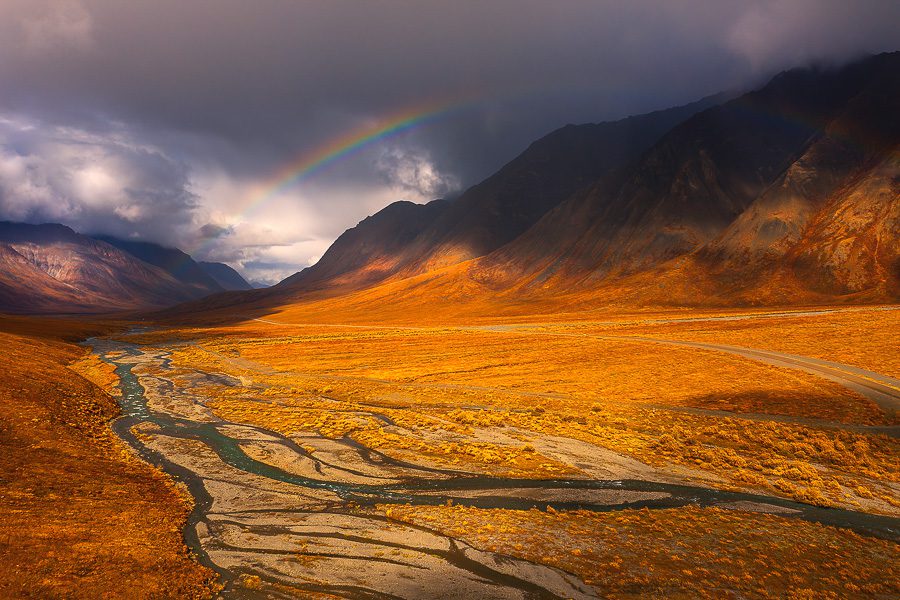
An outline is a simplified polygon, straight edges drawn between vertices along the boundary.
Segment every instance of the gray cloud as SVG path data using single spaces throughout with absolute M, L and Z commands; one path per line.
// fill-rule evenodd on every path
M 227 234 L 231 231 L 229 228 L 216 225 L 211 223 L 208 223 L 201 226 L 198 233 L 205 239 L 215 239 Z
M 117 0 L 2 0 L 0 18 L 0 218 L 53 219 L 118 235 L 135 235 L 178 245 L 207 259 L 227 259 L 253 277 L 275 279 L 319 255 L 334 237 L 369 213 L 396 199 L 424 201 L 479 181 L 539 136 L 565 123 L 597 121 L 686 102 L 717 91 L 749 86 L 781 69 L 811 61 L 842 61 L 864 52 L 897 50 L 900 4 L 892 0 L 849 2 L 832 0 L 686 1 L 515 0 L 431 2 L 392 1 L 168 0 L 125 2 Z M 443 103 L 460 107 L 420 127 L 364 149 L 297 184 L 267 194 L 266 185 L 287 164 L 361 128 L 416 107 Z
M 383 181 L 389 186 L 398 187 L 407 191 L 430 196 L 435 198 L 445 196 L 459 189 L 461 184 L 458 178 L 451 172 L 439 170 L 435 165 L 427 149 L 421 148 L 412 149 L 402 146 L 389 146 L 383 148 L 376 160 L 375 164 L 382 176 Z
M 172 159 L 159 149 L 141 144 L 119 131 L 107 131 L 102 135 L 71 127 L 52 126 L 22 118 L 0 119 L 0 214 L 7 219 L 30 221 L 61 221 L 87 232 L 101 231 L 125 237 L 148 236 L 170 244 L 178 243 L 189 233 L 198 198 L 191 192 L 187 166 Z

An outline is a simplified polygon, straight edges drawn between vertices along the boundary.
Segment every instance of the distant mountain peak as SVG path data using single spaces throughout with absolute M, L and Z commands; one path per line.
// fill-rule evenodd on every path
M 127 240 L 105 235 L 99 235 L 94 237 L 129 253 L 148 263 L 161 268 L 183 283 L 207 294 L 224 291 L 224 288 L 186 253 L 176 248 L 171 248 L 148 241 Z
M 168 264 L 158 257 L 165 256 L 179 264 L 194 264 L 190 257 L 180 251 L 142 242 L 126 243 L 114 238 L 94 238 L 78 233 L 68 226 L 53 223 L 39 224 L 0 222 L 0 310 L 12 312 L 101 312 L 127 309 L 161 307 L 202 297 L 224 289 L 203 272 L 204 281 L 186 279 L 178 268 L 167 269 Z M 144 256 L 137 256 L 127 249 L 118 247 L 117 243 L 136 251 Z
M 220 287 L 227 291 L 237 291 L 254 289 L 254 287 L 241 276 L 236 270 L 224 263 L 199 261 L 197 264 L 211 277 L 215 280 Z

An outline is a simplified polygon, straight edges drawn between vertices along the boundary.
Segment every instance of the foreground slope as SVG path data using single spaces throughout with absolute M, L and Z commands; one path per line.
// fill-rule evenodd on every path
M 0 342 L 3 348 L 0 393 L 0 536 L 0 598 L 94 598 L 119 596 L 137 598 L 168 597 L 195 598 L 211 596 L 213 572 L 197 564 L 188 554 L 180 532 L 190 506 L 166 475 L 138 460 L 110 430 L 107 421 L 119 414 L 115 401 L 102 389 L 82 375 L 110 389 L 118 382 L 112 373 L 86 357 L 88 350 L 66 340 L 97 334 L 110 327 L 59 320 L 0 317 Z

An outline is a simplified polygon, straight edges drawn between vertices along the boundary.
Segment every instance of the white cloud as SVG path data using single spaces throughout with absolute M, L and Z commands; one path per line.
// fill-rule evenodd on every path
M 274 283 L 306 266 L 314 264 L 341 233 L 369 215 L 400 199 L 423 203 L 437 197 L 436 189 L 450 180 L 441 178 L 434 167 L 416 155 L 393 152 L 391 163 L 377 164 L 382 149 L 375 148 L 359 154 L 353 159 L 334 166 L 332 170 L 305 179 L 282 189 L 272 183 L 267 172 L 260 173 L 258 179 L 239 178 L 217 166 L 208 166 L 193 172 L 192 189 L 199 197 L 212 233 L 184 243 L 183 248 L 200 259 L 227 262 L 254 280 Z M 370 181 L 359 181 L 344 174 L 363 171 L 372 172 L 373 166 L 377 172 Z M 383 169 L 390 168 L 390 177 Z
M 145 137 L 118 122 L 99 132 L 71 126 L 62 127 L 13 114 L 0 114 L 0 219 L 34 222 L 61 222 L 85 233 L 101 233 L 126 238 L 143 239 L 181 248 L 198 259 L 227 262 L 251 279 L 272 284 L 316 261 L 343 230 L 399 198 L 421 201 L 432 199 L 413 187 L 432 191 L 440 180 L 430 165 L 403 155 L 395 165 L 399 175 L 388 184 L 365 185 L 312 180 L 280 190 L 256 180 L 237 177 L 210 163 L 197 167 L 141 139 Z
M 47 174 L 42 170 L 43 160 L 36 156 L 23 156 L 5 151 L 0 146 L 0 208 L 4 218 L 15 220 L 30 220 L 35 215 L 44 214 L 50 220 L 67 219 L 77 215 L 78 205 L 69 198 L 61 195 L 47 179 Z
M 430 200 L 444 195 L 459 188 L 461 184 L 458 178 L 454 175 L 440 172 L 431 159 L 420 149 L 411 149 L 397 146 L 383 148 L 377 160 L 376 164 L 382 176 L 389 186 L 407 192 L 413 192 L 420 198 Z
M 227 262 L 253 280 L 273 283 L 316 261 L 343 230 L 401 197 L 419 202 L 430 199 L 436 187 L 445 184 L 428 162 L 395 152 L 391 183 L 371 185 L 312 180 L 271 192 L 271 184 L 235 176 L 210 162 L 199 167 L 175 158 L 120 122 L 98 132 L 71 126 L 62 127 L 12 114 L 0 114 L 0 219 L 35 222 L 60 222 L 86 233 L 102 233 L 125 238 L 143 239 L 181 248 L 198 259 Z

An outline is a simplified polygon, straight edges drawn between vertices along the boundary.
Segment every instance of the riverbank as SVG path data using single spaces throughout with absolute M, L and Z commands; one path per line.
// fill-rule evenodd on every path
M 142 598 L 157 597 L 202 598 L 214 595 L 213 573 L 196 562 L 187 552 L 181 530 L 192 500 L 172 484 L 168 476 L 137 459 L 111 431 L 108 423 L 120 412 L 114 399 L 70 367 L 89 352 L 73 342 L 89 335 L 110 331 L 114 327 L 77 321 L 0 317 L 0 427 L 0 597 L 56 597 L 79 598 L 116 597 Z

